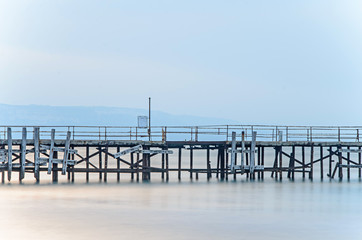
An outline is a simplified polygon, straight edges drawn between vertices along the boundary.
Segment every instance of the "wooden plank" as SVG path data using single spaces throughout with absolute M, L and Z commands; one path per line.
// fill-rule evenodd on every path
M 13 155 L 12 148 L 12 130 L 11 128 L 7 128 L 7 133 L 8 149 L 8 156 L 7 154 L 8 160 L 8 170 L 7 168 L 8 172 L 8 181 L 11 181 L 12 167 L 12 153 Z
M 52 169 L 52 182 L 54 183 L 58 182 L 58 163 L 51 163 L 53 164 Z M 58 152 L 54 151 L 53 154 L 53 160 L 54 158 L 57 159 L 58 157 Z
M 251 179 L 255 179 L 255 154 L 256 142 L 256 138 L 257 132 L 255 131 L 252 132 L 252 137 L 250 153 L 250 177 Z
M 118 152 L 113 155 L 115 157 L 113 158 L 117 158 L 120 157 L 129 153 L 132 153 L 142 149 L 142 145 L 137 145 L 135 146 L 130 148 L 122 151 L 120 152 Z
M 67 135 L 66 138 L 64 154 L 63 156 L 62 175 L 65 175 L 66 173 L 67 168 L 68 164 L 69 154 L 70 143 L 71 133 L 70 131 L 67 131 Z
M 233 174 L 235 172 L 235 168 L 236 162 L 235 163 L 236 151 L 236 133 L 234 130 L 232 133 L 232 137 L 231 152 L 231 156 L 230 169 Z
M 47 174 L 51 174 L 52 169 L 53 165 L 51 164 L 53 164 L 52 160 L 53 162 L 54 149 L 55 133 L 55 129 L 51 129 L 51 140 L 49 156 L 48 166 L 48 170 Z
M 20 180 L 24 179 L 25 175 L 26 151 L 27 139 L 26 141 L 27 135 L 27 131 L 25 127 L 22 130 L 22 137 L 21 150 L 20 167 L 19 180 L 22 181 Z
M 137 152 L 141 153 L 150 154 L 173 154 L 173 151 L 167 150 L 151 150 L 145 149 L 143 150 L 138 150 Z
M 242 136 L 241 149 L 242 153 L 241 151 L 241 172 L 243 173 L 244 162 L 244 158 L 245 144 L 245 133 L 246 132 L 242 131 Z
M 39 147 L 39 141 L 40 135 L 39 130 L 41 130 L 37 127 L 34 127 L 34 135 L 33 133 L 34 141 L 34 176 L 37 182 L 39 182 L 40 178 L 39 167 L 39 154 L 40 156 Z

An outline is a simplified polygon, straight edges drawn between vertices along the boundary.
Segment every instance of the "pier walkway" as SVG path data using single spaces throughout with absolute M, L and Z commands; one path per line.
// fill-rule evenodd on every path
M 88 182 L 91 175 L 97 175 L 98 180 L 107 182 L 109 175 L 113 175 L 119 182 L 122 175 L 127 175 L 131 181 L 149 181 L 156 176 L 167 182 L 172 174 L 180 181 L 187 173 L 187 178 L 196 180 L 202 177 L 208 180 L 216 178 L 222 181 L 242 178 L 263 180 L 267 175 L 277 180 L 281 180 L 285 177 L 294 180 L 296 176 L 311 179 L 316 178 L 342 179 L 361 178 L 361 151 L 360 133 L 362 126 L 291 126 L 245 125 L 213 125 L 211 126 L 164 126 L 148 128 L 108 126 L 0 126 L 0 169 L 2 182 L 14 180 L 13 174 L 20 181 L 30 174 L 38 183 L 44 171 L 55 183 L 63 175 L 67 175 L 67 179 L 72 182 L 81 177 Z M 201 151 L 204 157 L 200 157 Z

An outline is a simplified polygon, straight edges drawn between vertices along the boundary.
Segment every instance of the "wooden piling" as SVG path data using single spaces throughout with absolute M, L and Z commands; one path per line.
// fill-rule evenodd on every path
M 108 163 L 108 145 L 106 145 L 105 148 L 104 167 L 104 182 L 107 182 L 107 177 L 108 173 L 107 175 Z
M 162 153 L 161 156 L 161 168 L 163 171 L 161 172 L 161 176 L 162 182 L 164 180 L 164 176 L 165 162 L 165 153 Z
M 181 163 L 182 149 L 183 148 L 179 147 L 178 152 L 178 180 L 181 181 Z
M 295 150 L 295 146 L 293 146 L 292 149 L 292 175 L 291 177 L 294 182 L 295 176 L 295 157 L 296 153 Z
M 209 181 L 211 177 L 211 170 L 210 155 L 210 149 L 211 148 L 207 147 L 206 157 L 207 167 L 207 180 Z
M 247 165 L 249 165 L 249 154 L 250 153 L 246 152 L 245 157 L 246 166 Z M 246 175 L 246 179 L 249 179 L 249 172 L 247 172 Z M 250 149 L 251 148 L 245 147 L 246 150 Z
M 311 147 L 310 160 L 311 165 L 310 169 L 309 178 L 311 180 L 313 180 L 313 169 L 314 153 L 314 147 L 312 143 Z
M 58 172 L 57 167 L 58 169 L 58 163 L 52 163 L 52 181 L 53 183 L 57 183 L 58 181 Z M 58 152 L 56 151 L 53 152 L 53 157 L 54 159 L 58 159 Z
M 217 180 L 219 178 L 220 164 L 220 158 L 221 158 L 219 149 L 218 148 L 217 161 L 216 176 Z
M 225 157 L 225 171 L 224 169 L 225 173 L 225 178 L 227 182 L 228 180 L 228 174 L 229 176 L 228 171 L 228 160 L 229 156 L 228 155 L 227 148 L 225 145 L 224 149 Z
M 119 158 L 115 159 L 117 160 L 117 182 L 120 182 L 120 159 Z M 117 153 L 120 152 L 120 146 L 117 146 Z
M 8 165 L 7 169 L 8 173 L 8 181 L 11 181 L 12 169 L 12 152 L 13 154 L 12 149 L 13 151 L 12 146 L 12 132 L 11 128 L 8 128 L 7 132 L 8 140 L 8 161 L 7 165 Z
M 140 166 L 139 162 L 140 158 L 140 154 L 138 153 L 136 153 L 136 159 L 137 163 L 136 168 L 136 181 L 139 182 L 139 166 Z
M 26 140 L 27 136 L 27 133 L 26 128 L 23 128 L 22 131 L 22 136 L 21 149 L 19 165 L 20 165 L 19 174 L 19 181 L 21 182 L 23 178 L 24 180 L 25 174 L 26 150 L 27 141 Z
M 282 154 L 283 156 L 282 152 L 282 148 L 280 145 L 279 150 L 279 178 L 281 182 L 282 178 L 282 174 L 283 176 L 282 171 Z
M 223 147 L 219 147 L 220 157 L 220 178 L 221 180 L 225 180 L 225 155 L 224 153 L 225 151 Z
M 86 170 L 87 168 L 86 175 L 86 181 L 88 184 L 89 180 L 89 145 L 86 145 Z
M 302 171 L 302 178 L 305 179 L 305 148 L 306 147 L 302 146 L 302 166 L 303 164 Z
M 131 159 L 131 168 L 130 166 L 131 170 L 131 181 L 134 181 L 134 153 L 131 153 L 130 159 L 131 157 L 130 161 Z
M 103 147 L 99 146 L 99 171 L 100 169 L 99 174 L 99 181 L 102 181 L 102 148 Z
M 350 180 L 350 148 L 348 145 L 347 150 L 348 150 L 347 153 L 347 166 L 348 164 L 347 171 L 347 180 Z
M 330 174 L 328 174 L 331 180 L 332 172 L 332 147 L 329 147 L 329 160 L 328 173 Z
M 150 164 L 149 157 L 150 159 L 150 154 L 147 154 L 143 153 L 142 156 L 142 181 L 150 181 Z M 144 146 L 143 149 L 145 150 L 149 150 L 149 147 Z
M 341 150 L 342 150 L 341 146 L 339 146 L 337 147 L 338 153 L 338 172 L 339 180 L 341 181 L 343 178 L 343 170 L 341 166 L 342 162 L 342 154 Z
M 169 155 L 170 154 L 166 153 L 166 180 L 168 183 L 169 179 Z M 167 149 L 168 151 L 168 148 Z
M 276 181 L 278 178 L 278 170 L 277 172 L 278 164 L 278 157 L 279 147 L 275 147 L 274 150 L 275 148 L 275 156 L 274 160 L 273 169 L 271 173 L 271 177 L 273 178 L 274 176 Z
M 257 156 L 257 163 L 260 167 L 261 163 L 261 153 L 260 149 L 261 150 L 260 146 L 257 147 L 257 153 L 258 151 Z M 262 172 L 258 171 L 257 176 L 258 176 L 258 180 L 262 179 L 261 178 L 261 173 Z
M 39 133 L 39 129 L 38 127 L 34 127 L 34 162 L 34 176 L 36 180 L 37 184 L 40 180 L 39 165 L 39 157 L 40 153 L 39 148 L 39 139 L 40 135 Z
M 323 146 L 320 146 L 320 160 L 321 158 L 320 163 L 320 168 L 321 180 L 323 180 L 323 174 L 324 176 L 323 167 L 324 167 L 323 164 Z
M 191 145 L 190 146 L 190 177 L 191 181 L 193 177 L 192 170 L 193 172 L 193 149 Z
M 264 146 L 260 149 L 262 149 L 261 162 L 261 163 L 263 167 L 265 163 L 264 162 Z M 261 179 L 264 180 L 264 170 L 262 170 L 261 175 Z
M 358 164 L 361 165 L 361 147 L 358 147 L 359 152 L 358 153 Z M 360 180 L 361 178 L 361 168 L 359 168 L 358 171 L 358 176 Z

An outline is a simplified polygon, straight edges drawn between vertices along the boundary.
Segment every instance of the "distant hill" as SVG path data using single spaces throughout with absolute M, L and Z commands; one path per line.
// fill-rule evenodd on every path
M 140 109 L 113 107 L 95 107 L 73 106 L 57 106 L 35 105 L 14 105 L 0 104 L 0 125 L 70 125 L 88 126 L 92 125 L 107 126 L 137 126 L 137 116 L 142 115 L 148 115 L 148 110 L 144 109 Z M 152 126 L 164 126 L 187 125 L 193 126 L 197 125 L 234 124 L 242 124 L 235 121 L 223 119 L 184 115 L 174 115 L 159 111 L 152 111 Z

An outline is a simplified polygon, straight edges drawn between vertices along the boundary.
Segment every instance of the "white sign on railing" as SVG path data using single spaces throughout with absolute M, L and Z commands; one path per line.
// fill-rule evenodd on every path
M 148 117 L 146 116 L 138 116 L 138 127 L 141 128 L 147 128 L 148 126 Z

